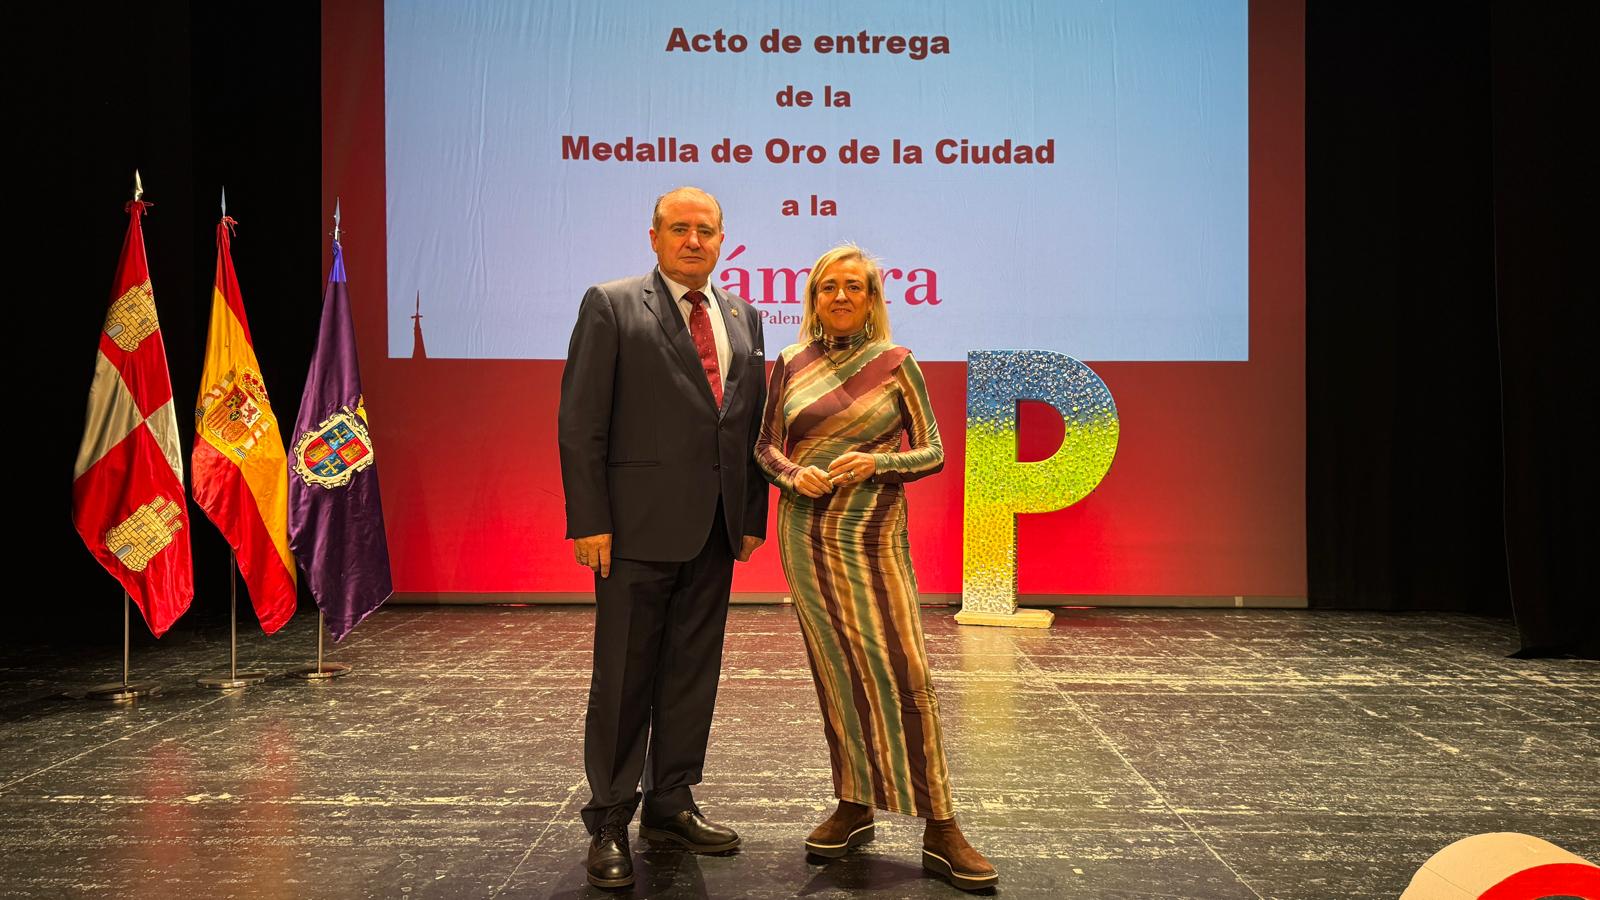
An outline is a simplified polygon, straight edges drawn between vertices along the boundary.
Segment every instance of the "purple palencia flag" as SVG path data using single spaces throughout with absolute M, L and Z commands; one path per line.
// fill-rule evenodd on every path
M 289 455 L 290 476 L 289 542 L 300 568 L 336 643 L 393 594 L 393 589 L 374 449 L 368 428 L 341 247 L 336 239 L 332 246 L 333 258 L 324 298 L 319 337 L 305 385 Z

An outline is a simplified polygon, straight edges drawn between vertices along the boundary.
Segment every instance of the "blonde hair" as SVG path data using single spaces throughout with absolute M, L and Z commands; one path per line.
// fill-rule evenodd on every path
M 812 265 L 807 279 L 800 328 L 800 338 L 802 343 L 814 340 L 821 323 L 816 311 L 816 298 L 822 277 L 830 267 L 839 262 L 852 259 L 862 261 L 867 271 L 867 285 L 869 297 L 867 324 L 874 342 L 888 342 L 891 335 L 887 310 L 884 297 L 882 277 L 878 260 L 854 243 L 845 243 L 828 250 Z

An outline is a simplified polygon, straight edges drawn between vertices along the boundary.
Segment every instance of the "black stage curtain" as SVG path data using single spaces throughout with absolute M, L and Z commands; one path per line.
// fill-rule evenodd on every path
M 1495 279 L 1500 340 L 1505 479 L 1504 508 L 1512 603 L 1525 656 L 1573 652 L 1592 658 L 1600 657 L 1600 627 L 1590 562 L 1595 534 L 1581 513 L 1594 508 L 1596 404 L 1592 388 L 1580 390 L 1580 364 L 1594 338 L 1593 314 L 1580 323 L 1580 309 L 1594 305 L 1598 293 L 1592 279 L 1580 283 L 1579 228 L 1593 239 L 1594 153 L 1592 141 L 1578 142 L 1576 135 L 1593 115 L 1594 43 L 1561 7 L 1496 0 L 1491 11 Z
M 1553 164 L 1583 105 L 1554 91 L 1576 73 L 1576 31 L 1556 13 L 1504 3 L 1351 4 L 1314 1 L 1307 10 L 1308 574 L 1310 601 L 1317 607 L 1455 610 L 1517 616 L 1525 651 L 1571 651 L 1595 639 L 1577 616 L 1577 430 L 1593 423 L 1592 402 L 1576 402 L 1575 243 L 1550 214 L 1553 205 L 1577 203 L 1572 167 Z
M 103 322 L 137 166 L 153 208 L 143 218 L 149 266 L 169 362 L 185 459 L 192 443 L 192 419 L 211 302 L 220 188 L 226 184 L 229 214 L 239 221 L 233 252 L 262 366 L 280 422 L 293 423 L 320 315 L 322 232 L 332 229 L 321 208 L 320 6 L 316 3 L 220 4 L 176 2 L 57 8 L 46 13 L 56 21 L 40 29 L 36 49 L 48 48 L 48 61 L 19 67 L 18 94 L 36 127 L 25 129 L 29 165 L 12 171 L 12 181 L 30 197 L 9 210 L 13 228 L 23 233 L 8 268 L 33 286 L 17 292 L 28 325 L 14 336 L 13 353 L 23 362 L 15 393 L 26 407 L 32 469 L 16 481 L 31 532 L 20 568 L 43 575 L 15 597 L 0 643 L 63 642 L 117 647 L 122 626 L 121 588 L 92 560 L 73 528 L 70 511 L 72 474 L 94 362 L 95 336 Z M 185 640 L 197 624 L 228 620 L 228 547 L 194 504 L 189 504 L 197 599 L 164 641 Z M 132 635 L 136 646 L 155 642 L 135 611 Z M 258 627 L 241 588 L 240 630 Z M 299 614 L 316 613 L 304 596 Z

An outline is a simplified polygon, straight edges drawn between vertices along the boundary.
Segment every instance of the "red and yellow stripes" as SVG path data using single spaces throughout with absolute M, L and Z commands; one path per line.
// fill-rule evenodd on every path
M 274 633 L 293 616 L 296 598 L 296 572 L 287 537 L 287 467 L 280 427 L 271 407 L 254 348 L 229 250 L 228 219 L 218 226 L 218 260 L 207 346 L 196 408 L 196 438 L 192 457 L 194 499 L 225 537 L 232 548 L 264 632 Z

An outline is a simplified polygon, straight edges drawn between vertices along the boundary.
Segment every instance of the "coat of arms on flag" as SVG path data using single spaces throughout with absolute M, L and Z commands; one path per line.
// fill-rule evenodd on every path
M 262 378 L 252 369 L 229 371 L 201 397 L 196 412 L 208 440 L 215 444 L 226 445 L 237 457 L 245 458 L 258 441 L 268 433 L 275 424 Z
M 181 501 L 158 496 L 139 507 L 126 519 L 109 529 L 105 535 L 104 544 L 122 563 L 135 572 L 143 572 L 153 558 L 169 545 L 185 522 L 184 511 Z
M 354 412 L 346 405 L 302 436 L 294 450 L 294 471 L 307 483 L 330 489 L 345 486 L 360 471 L 372 465 L 375 459 L 369 435 L 364 422 L 364 410 L 359 400 Z

